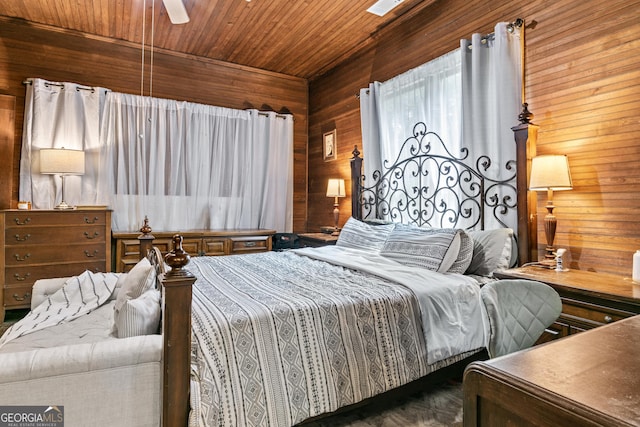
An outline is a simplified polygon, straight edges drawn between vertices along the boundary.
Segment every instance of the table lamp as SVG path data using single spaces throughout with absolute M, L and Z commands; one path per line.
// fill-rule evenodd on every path
M 568 163 L 568 159 L 566 155 L 543 155 L 532 158 L 529 190 L 536 191 L 546 190 L 548 200 L 546 206 L 548 212 L 544 219 L 544 226 L 547 243 L 545 258 L 541 263 L 555 266 L 555 255 L 553 245 L 556 230 L 557 222 L 556 218 L 553 214 L 553 191 L 569 190 L 572 189 L 572 182 Z
M 339 234 L 339 230 L 338 226 L 339 222 L 339 208 L 338 197 L 346 197 L 345 190 L 345 183 L 344 179 L 329 179 L 328 181 L 326 197 L 334 197 L 334 208 L 333 212 L 334 218 L 334 232 L 331 234 L 335 236 Z
M 75 209 L 65 202 L 65 177 L 71 175 L 83 175 L 85 171 L 85 151 L 60 148 L 62 149 L 42 149 L 39 151 L 40 155 L 40 174 L 60 175 L 62 180 L 61 202 L 54 208 L 61 210 Z

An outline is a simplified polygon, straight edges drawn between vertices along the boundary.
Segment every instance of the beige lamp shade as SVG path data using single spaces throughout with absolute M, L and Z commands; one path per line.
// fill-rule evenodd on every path
M 529 189 L 534 191 L 547 190 L 559 191 L 572 189 L 572 182 L 568 163 L 568 159 L 566 155 L 541 155 L 532 159 Z
M 40 155 L 40 174 L 65 175 L 84 175 L 85 171 L 85 151 L 60 148 L 62 149 L 42 149 L 39 151 Z
M 345 188 L 345 183 L 344 179 L 329 179 L 328 181 L 326 197 L 346 197 Z

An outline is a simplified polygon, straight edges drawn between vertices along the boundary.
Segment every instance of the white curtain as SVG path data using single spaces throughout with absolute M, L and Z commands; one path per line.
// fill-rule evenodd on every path
M 291 115 L 229 109 L 199 104 L 110 92 L 100 88 L 87 88 L 71 83 L 55 83 L 36 80 L 27 88 L 25 122 L 20 175 L 20 199 L 31 200 L 35 208 L 52 208 L 60 198 L 59 178 L 39 174 L 38 152 L 41 148 L 62 147 L 86 150 L 85 176 L 66 178 L 65 199 L 71 205 L 107 205 L 113 210 L 112 225 L 114 231 L 134 231 L 139 229 L 145 215 L 149 216 L 153 228 L 157 230 L 268 228 L 286 232 L 293 231 L 293 119 Z
M 522 106 L 521 28 L 512 26 L 512 32 L 507 31 L 508 24 L 503 22 L 496 25 L 494 34 L 486 37 L 475 33 L 470 40 L 461 40 L 462 70 L 462 130 L 464 145 L 469 148 L 471 159 L 486 156 L 492 160 L 492 166 L 486 171 L 486 175 L 495 179 L 504 178 L 505 166 L 509 161 L 514 161 L 516 156 L 516 147 L 512 127 L 517 124 L 517 118 Z M 505 217 L 500 219 L 515 230 L 517 226 L 517 213 L 512 208 Z M 497 221 L 493 215 L 486 215 L 486 228 L 499 227 Z M 499 200 L 508 195 L 507 188 L 496 188 L 496 196 Z M 510 200 L 515 204 L 515 198 Z
M 87 205 L 106 204 L 97 194 L 97 189 L 100 142 L 99 134 L 101 110 L 107 90 L 103 88 L 84 86 L 72 83 L 51 82 L 40 79 L 29 79 L 26 83 L 26 96 L 20 166 L 20 183 L 19 196 L 20 200 L 31 201 L 34 209 L 51 209 L 62 200 L 61 176 L 40 174 L 39 157 L 39 149 L 60 148 L 85 150 L 85 174 L 81 176 L 66 176 L 65 181 L 65 201 L 71 205 Z
M 481 156 L 489 156 L 493 161 L 492 169 L 486 173 L 496 179 L 504 177 L 506 161 L 515 159 L 515 145 L 511 127 L 516 124 L 521 102 L 520 28 L 514 27 L 514 33 L 507 32 L 507 23 L 498 23 L 492 36 L 473 35 L 472 41 L 461 40 L 461 48 L 451 52 L 384 82 L 375 82 L 360 91 L 361 119 L 363 141 L 365 185 L 371 185 L 371 173 L 375 170 L 382 170 L 385 160 L 390 165 L 395 159 L 402 144 L 411 134 L 414 123 L 425 122 L 428 131 L 432 131 L 439 135 L 452 155 L 459 156 L 463 147 L 470 150 L 469 159 L 475 160 Z M 492 215 L 485 215 L 485 228 L 497 227 Z M 516 227 L 517 221 L 515 217 L 505 219 L 509 226 Z M 432 153 L 438 153 L 444 150 L 434 143 Z M 492 172 L 499 169 L 503 172 Z
M 117 93 L 110 93 L 106 100 L 102 134 L 104 161 L 101 174 L 106 178 L 100 190 L 110 195 L 110 205 L 114 211 L 113 229 L 117 231 L 137 229 L 143 216 L 149 216 L 153 228 L 160 230 L 263 228 L 271 228 L 281 231 L 292 231 L 292 188 L 293 127 L 291 116 L 231 109 L 177 101 Z

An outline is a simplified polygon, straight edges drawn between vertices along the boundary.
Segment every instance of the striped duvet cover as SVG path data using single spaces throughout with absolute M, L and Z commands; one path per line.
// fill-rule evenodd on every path
M 485 345 L 482 306 L 479 301 L 479 287 L 469 279 L 429 272 L 425 278 L 415 269 L 402 274 L 394 262 L 385 267 L 378 258 L 369 259 L 362 251 L 330 247 L 297 251 L 273 252 L 239 256 L 193 258 L 189 268 L 198 278 L 193 288 L 192 343 L 192 408 L 190 426 L 292 426 L 310 417 L 329 412 L 407 383 L 453 361 L 460 359 Z M 463 344 L 435 343 L 445 335 L 461 335 L 450 340 Z M 435 319 L 444 321 L 442 330 L 436 325 L 424 326 Z M 454 290 L 452 296 L 442 296 L 450 288 Z M 371 266 L 362 270 L 356 269 L 358 265 Z

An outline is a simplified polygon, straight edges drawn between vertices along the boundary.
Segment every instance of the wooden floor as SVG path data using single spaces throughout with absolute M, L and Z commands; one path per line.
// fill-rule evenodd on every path
M 398 400 L 393 400 L 384 405 L 377 404 L 355 409 L 346 413 L 324 418 L 318 421 L 310 423 L 303 423 L 304 427 L 433 427 L 462 427 L 463 415 L 462 405 L 463 399 L 462 383 L 457 381 L 449 381 L 445 383 L 435 385 L 424 391 Z
M 23 317 L 29 310 L 25 309 L 23 310 L 14 310 L 6 311 L 4 322 L 0 326 L 0 336 L 2 336 L 7 329 L 14 323 Z

